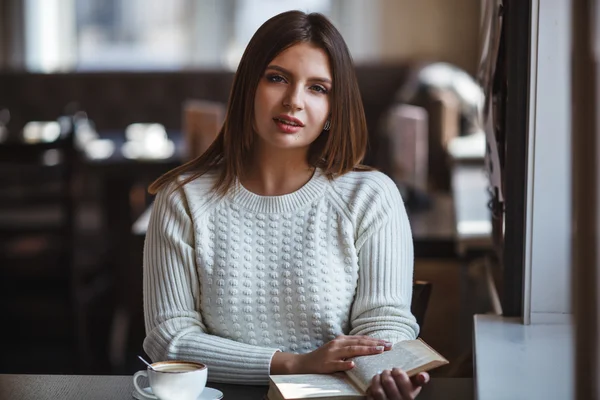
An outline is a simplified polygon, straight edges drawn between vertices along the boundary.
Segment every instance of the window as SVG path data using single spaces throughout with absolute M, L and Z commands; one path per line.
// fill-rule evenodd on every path
M 130 0 L 126 1 L 110 0 L 77 0 L 76 7 L 77 68 L 81 70 L 96 69 L 166 69 L 179 68 L 189 65 L 188 57 L 190 46 L 193 15 L 189 12 L 193 5 L 189 0 Z
M 262 0 L 257 8 L 258 1 L 254 0 L 238 0 L 237 5 L 234 23 L 232 27 L 234 31 L 233 39 L 228 51 L 227 65 L 232 69 L 236 67 L 246 47 L 252 36 L 263 23 L 270 18 L 280 13 L 288 10 L 299 9 L 306 12 L 319 12 L 331 17 L 331 6 L 330 1 L 322 0 L 305 0 L 301 2 L 294 0 Z
M 27 66 L 29 70 L 44 72 L 67 70 L 176 70 L 190 68 L 227 68 L 235 69 L 248 42 L 258 27 L 269 18 L 281 12 L 292 9 L 320 12 L 331 17 L 332 9 L 331 0 L 149 0 L 26 0 L 26 30 Z

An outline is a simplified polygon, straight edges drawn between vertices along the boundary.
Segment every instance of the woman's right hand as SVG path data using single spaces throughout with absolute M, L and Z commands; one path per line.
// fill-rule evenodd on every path
M 349 336 L 341 335 L 326 343 L 317 349 L 307 354 L 294 355 L 287 353 L 275 353 L 273 360 L 271 373 L 274 373 L 273 369 L 278 369 L 277 366 L 283 362 L 287 363 L 288 368 L 286 368 L 288 374 L 325 374 L 349 370 L 354 367 L 354 363 L 348 359 L 359 356 L 379 354 L 392 348 L 392 343 L 386 341 L 365 336 Z

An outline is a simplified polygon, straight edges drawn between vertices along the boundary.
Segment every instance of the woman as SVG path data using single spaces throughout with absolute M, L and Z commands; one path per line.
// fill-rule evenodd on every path
M 352 368 L 351 357 L 380 353 L 397 341 L 416 338 L 419 329 L 410 311 L 413 271 L 413 254 L 410 228 L 399 191 L 388 177 L 359 165 L 366 148 L 367 133 L 361 100 L 349 52 L 340 34 L 324 16 L 293 11 L 275 16 L 259 28 L 246 49 L 235 76 L 225 122 L 215 141 L 202 156 L 160 177 L 149 190 L 157 194 L 144 250 L 144 299 L 147 336 L 143 347 L 152 360 L 177 359 L 197 360 L 209 366 L 209 380 L 236 383 L 267 384 L 269 374 L 328 373 Z M 385 371 L 374 378 L 369 394 L 376 398 L 413 398 L 429 378 L 425 373 L 411 381 L 403 371 Z

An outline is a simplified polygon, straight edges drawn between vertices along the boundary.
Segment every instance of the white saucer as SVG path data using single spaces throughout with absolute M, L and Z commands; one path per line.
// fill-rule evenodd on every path
M 197 399 L 198 400 L 218 400 L 223 399 L 223 393 L 218 390 L 213 388 L 205 387 L 205 388 Z M 152 390 L 149 386 L 143 389 L 147 397 L 141 395 L 134 389 L 131 395 L 136 399 L 141 400 L 154 399 L 158 399 L 154 395 Z

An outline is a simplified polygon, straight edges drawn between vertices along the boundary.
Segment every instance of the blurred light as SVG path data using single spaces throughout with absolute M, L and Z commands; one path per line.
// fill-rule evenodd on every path
M 172 157 L 175 152 L 175 148 L 174 143 L 170 140 L 165 140 L 158 143 L 154 143 L 151 148 L 144 143 L 134 142 L 126 142 L 122 148 L 122 153 L 125 158 L 132 159 L 166 159 Z
M 139 142 L 143 140 L 144 134 L 147 128 L 147 124 L 137 123 L 133 123 L 135 124 L 131 124 L 125 129 L 125 134 L 127 141 L 134 141 Z
M 448 144 L 448 151 L 453 159 L 482 159 L 485 157 L 486 147 L 486 142 L 485 133 L 482 131 L 478 131 L 474 133 L 466 136 L 459 136 L 450 140 Z
M 42 163 L 47 166 L 54 166 L 60 164 L 62 160 L 62 157 L 60 151 L 56 149 L 51 149 L 44 152 L 42 158 Z
M 92 125 L 86 122 L 87 123 L 80 123 L 76 124 L 75 133 L 75 145 L 80 149 L 85 149 L 88 143 L 94 140 L 98 139 L 98 135 L 96 131 Z
M 165 159 L 171 157 L 175 151 L 174 143 L 168 139 L 165 127 L 161 124 L 155 123 L 136 123 L 129 125 L 126 129 L 125 134 L 127 141 L 123 146 L 121 151 L 124 157 L 131 159 Z
M 92 139 L 85 143 L 84 150 L 85 153 L 88 158 L 94 160 L 101 160 L 106 159 L 110 157 L 114 154 L 115 149 L 115 145 L 113 141 L 109 139 Z
M 57 140 L 60 136 L 61 132 L 61 127 L 59 123 L 55 121 L 47 122 L 35 121 L 31 121 L 26 124 L 23 129 L 23 138 L 26 143 L 52 142 Z
M 462 236 L 473 236 L 490 235 L 492 231 L 492 225 L 491 221 L 483 220 L 474 220 L 470 221 L 462 221 L 458 222 L 457 227 L 458 233 Z

